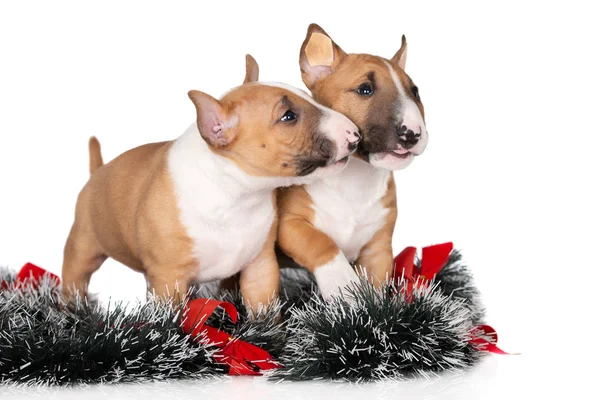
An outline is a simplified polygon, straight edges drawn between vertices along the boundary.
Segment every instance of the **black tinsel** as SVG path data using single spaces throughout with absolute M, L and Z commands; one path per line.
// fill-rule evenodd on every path
M 423 376 L 450 370 L 461 370 L 475 363 L 481 354 L 469 344 L 469 335 L 474 325 L 482 322 L 483 310 L 469 270 L 461 261 L 459 252 L 454 252 L 447 265 L 438 275 L 434 284 L 414 291 L 411 302 L 387 289 L 377 290 L 365 281 L 349 290 L 355 301 L 349 304 L 340 298 L 328 303 L 321 300 L 312 276 L 303 269 L 283 268 L 280 300 L 264 310 L 258 319 L 248 319 L 239 293 L 219 291 L 216 284 L 193 289 L 192 297 L 211 297 L 233 302 L 241 313 L 238 323 L 234 325 L 224 312 L 217 312 L 208 320 L 209 324 L 266 350 L 285 366 L 272 374 L 272 379 L 298 380 L 329 379 L 355 382 Z M 192 378 L 210 378 L 226 374 L 227 368 L 212 361 L 212 354 L 218 349 L 206 343 L 196 343 L 179 328 L 181 309 L 151 298 L 144 302 L 126 306 L 121 303 L 102 305 L 95 302 L 78 301 L 76 305 L 66 305 L 46 278 L 36 289 L 29 286 L 0 290 L 0 384 L 65 385 L 107 382 L 136 382 Z M 14 272 L 0 268 L 0 280 L 11 282 L 16 278 Z

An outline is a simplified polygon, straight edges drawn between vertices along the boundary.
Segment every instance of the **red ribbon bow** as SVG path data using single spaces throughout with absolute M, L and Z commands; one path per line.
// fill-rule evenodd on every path
M 488 325 L 477 325 L 473 330 L 471 334 L 472 338 L 469 343 L 481 351 L 487 351 L 491 353 L 499 354 L 504 355 L 517 355 L 520 353 L 508 353 L 504 351 L 497 346 L 498 339 L 498 335 L 494 328 Z
M 238 314 L 234 305 L 228 302 L 200 298 L 192 301 L 188 304 L 184 313 L 184 320 L 182 326 L 183 332 L 191 334 L 198 342 L 206 339 L 212 344 L 220 348 L 213 356 L 216 362 L 230 366 L 229 375 L 261 375 L 260 370 L 269 370 L 281 367 L 268 352 L 250 343 L 232 337 L 227 333 L 204 324 L 217 307 L 221 306 L 236 324 Z
M 445 265 L 453 248 L 452 242 L 429 246 L 422 249 L 422 256 L 420 269 L 414 265 L 417 248 L 411 246 L 407 247 L 394 258 L 394 277 L 403 279 L 404 283 L 403 288 L 407 301 L 411 300 L 413 290 L 427 284 L 428 281 L 432 280 L 435 276 Z
M 60 278 L 56 275 L 47 271 L 46 270 L 31 263 L 26 263 L 18 273 L 14 282 L 0 281 L 0 289 L 19 288 L 30 284 L 34 288 L 38 287 L 43 277 L 47 275 L 54 288 L 57 288 L 60 284 Z

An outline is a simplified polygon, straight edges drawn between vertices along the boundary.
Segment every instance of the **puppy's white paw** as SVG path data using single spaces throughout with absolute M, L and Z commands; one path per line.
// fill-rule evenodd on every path
M 350 264 L 343 254 L 340 251 L 333 260 L 315 269 L 314 274 L 316 280 L 320 291 L 323 297 L 326 301 L 330 301 L 333 296 L 342 294 L 347 301 L 353 302 L 355 300 L 348 293 L 346 288 L 352 286 L 353 283 L 359 283 L 359 278 Z

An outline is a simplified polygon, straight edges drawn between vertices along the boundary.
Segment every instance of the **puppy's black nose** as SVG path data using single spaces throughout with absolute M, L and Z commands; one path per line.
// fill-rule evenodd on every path
M 404 149 L 408 150 L 415 146 L 418 142 L 421 136 L 421 132 L 415 133 L 414 131 L 407 128 L 406 125 L 396 126 L 396 134 L 398 138 L 399 143 Z

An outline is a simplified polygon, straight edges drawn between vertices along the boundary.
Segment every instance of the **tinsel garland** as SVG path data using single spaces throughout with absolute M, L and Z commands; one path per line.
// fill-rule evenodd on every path
M 416 375 L 426 376 L 447 370 L 463 369 L 474 364 L 483 354 L 470 344 L 473 327 L 470 310 L 463 301 L 451 299 L 433 286 L 413 289 L 410 301 L 405 297 L 391 294 L 388 286 L 378 290 L 363 279 L 360 284 L 352 288 L 348 294 L 356 299 L 351 306 L 339 296 L 328 303 L 317 297 L 302 308 L 294 309 L 287 325 L 288 339 L 280 360 L 284 367 L 274 372 L 273 377 L 292 380 L 327 379 L 358 382 L 375 380 L 408 378 Z
M 270 354 L 283 367 L 267 372 L 273 380 L 299 380 L 328 379 L 358 382 L 424 376 L 450 370 L 461 370 L 473 364 L 484 354 L 481 343 L 473 340 L 483 316 L 483 311 L 469 271 L 461 262 L 459 252 L 453 252 L 434 281 L 413 287 L 410 296 L 401 295 L 403 284 L 391 283 L 378 290 L 364 279 L 349 291 L 355 301 L 350 304 L 340 297 L 326 303 L 321 299 L 310 274 L 303 270 L 283 269 L 280 300 L 264 310 L 258 320 L 246 317 L 239 293 L 220 291 L 210 285 L 194 289 L 190 297 L 210 297 L 232 303 L 239 312 L 237 324 L 219 308 L 206 322 L 206 326 L 227 333 L 228 337 L 259 347 Z M 189 378 L 208 378 L 222 375 L 232 370 L 214 357 L 223 349 L 203 336 L 199 337 L 182 330 L 181 318 L 184 310 L 154 298 L 142 303 L 125 306 L 122 302 L 105 305 L 80 300 L 74 304 L 66 304 L 57 292 L 55 280 L 46 275 L 35 285 L 28 282 L 17 284 L 15 272 L 0 268 L 0 280 L 5 282 L 0 291 L 0 382 L 6 384 L 26 384 L 65 385 L 106 382 L 137 382 Z

